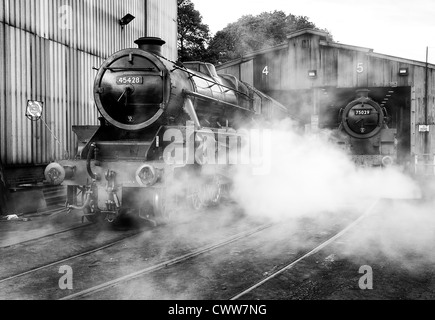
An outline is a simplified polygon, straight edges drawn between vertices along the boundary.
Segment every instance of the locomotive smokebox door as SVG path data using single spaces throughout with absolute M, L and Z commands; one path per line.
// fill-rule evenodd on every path
M 369 90 L 357 90 L 358 99 L 353 101 L 347 105 L 343 112 L 342 121 L 343 127 L 347 134 L 356 139 L 369 139 L 379 134 L 382 129 L 384 121 L 384 115 L 380 106 L 368 97 Z
M 131 131 L 137 131 L 142 130 L 150 126 L 159 120 L 167 106 L 169 100 L 171 88 L 170 80 L 168 76 L 168 71 L 160 59 L 153 52 L 158 52 L 156 40 L 149 43 L 143 38 L 137 41 L 141 47 L 149 47 L 153 48 L 151 53 L 140 49 L 128 49 L 120 51 L 105 61 L 100 69 L 95 81 L 94 88 L 94 94 L 97 107 L 100 112 L 107 121 L 114 126 L 121 129 Z

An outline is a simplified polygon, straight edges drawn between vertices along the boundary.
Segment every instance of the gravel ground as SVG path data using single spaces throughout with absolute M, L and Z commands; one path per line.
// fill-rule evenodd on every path
M 356 228 L 329 246 L 278 275 L 268 282 L 242 296 L 240 300 L 409 300 L 435 299 L 435 286 L 432 250 L 435 237 L 433 219 L 430 210 L 433 203 L 417 203 L 387 201 Z M 227 300 L 259 281 L 273 274 L 330 238 L 347 226 L 363 213 L 361 208 L 351 207 L 335 212 L 324 212 L 305 218 L 284 221 L 260 233 L 184 262 L 123 283 L 110 289 L 95 294 L 85 299 L 96 300 Z M 173 258 L 262 224 L 263 220 L 253 219 L 227 208 L 224 213 L 217 209 L 174 224 L 154 229 L 146 227 L 141 235 L 99 252 L 73 261 L 69 264 L 74 271 L 74 290 L 60 290 L 58 283 L 61 276 L 58 265 L 5 283 L 0 283 L 0 299 L 58 299 L 63 297 Z M 1 249 L 0 278 L 97 246 L 114 240 L 131 231 L 102 228 L 90 226 L 54 238 L 50 237 L 34 242 Z M 5 223 L 0 225 L 2 243 L 17 241 L 20 235 L 31 232 L 32 236 L 38 236 L 78 224 L 73 215 L 69 219 L 50 221 L 49 228 L 43 228 L 44 221 Z M 364 291 L 360 284 L 367 286 Z

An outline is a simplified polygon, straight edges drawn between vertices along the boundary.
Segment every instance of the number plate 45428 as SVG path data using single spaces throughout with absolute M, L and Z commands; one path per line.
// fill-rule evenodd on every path
M 143 84 L 143 77 L 141 76 L 124 76 L 122 77 L 118 77 L 117 80 L 117 84 L 121 85 L 130 84 Z

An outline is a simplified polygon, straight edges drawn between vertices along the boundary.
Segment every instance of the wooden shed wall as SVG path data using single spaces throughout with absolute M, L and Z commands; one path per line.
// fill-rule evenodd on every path
M 428 71 L 428 112 L 426 120 L 425 98 L 426 94 L 426 68 L 425 63 L 374 53 L 372 49 L 329 43 L 319 34 L 305 33 L 289 39 L 287 46 L 280 46 L 274 49 L 250 55 L 237 62 L 224 65 L 217 68 L 220 73 L 231 73 L 243 81 L 253 81 L 254 86 L 260 90 L 269 93 L 276 92 L 297 94 L 298 91 L 302 93 L 315 88 L 384 88 L 409 87 L 411 92 L 410 100 L 411 112 L 411 119 L 408 120 L 411 128 L 411 134 L 412 154 L 421 155 L 428 151 L 425 147 L 426 143 L 430 147 L 429 154 L 435 155 L 435 66 L 429 64 Z M 419 125 L 430 124 L 430 133 L 419 132 Z M 406 76 L 399 75 L 399 68 L 407 68 L 410 73 Z M 317 70 L 317 77 L 313 79 L 308 77 L 309 70 Z M 251 73 L 247 70 L 247 66 L 253 69 Z M 242 64 L 244 72 L 240 72 Z

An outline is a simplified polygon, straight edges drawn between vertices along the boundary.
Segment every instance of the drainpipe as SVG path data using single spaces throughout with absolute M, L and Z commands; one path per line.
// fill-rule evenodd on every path
M 428 107 L 429 101 L 429 97 L 428 82 L 429 78 L 428 69 L 428 61 L 429 47 L 427 47 L 426 50 L 426 59 L 425 80 L 425 125 L 429 125 L 428 115 L 429 109 L 429 105 Z M 429 138 L 429 132 L 425 132 L 424 143 L 424 154 L 426 155 L 427 163 L 431 162 L 430 161 L 430 157 Z

